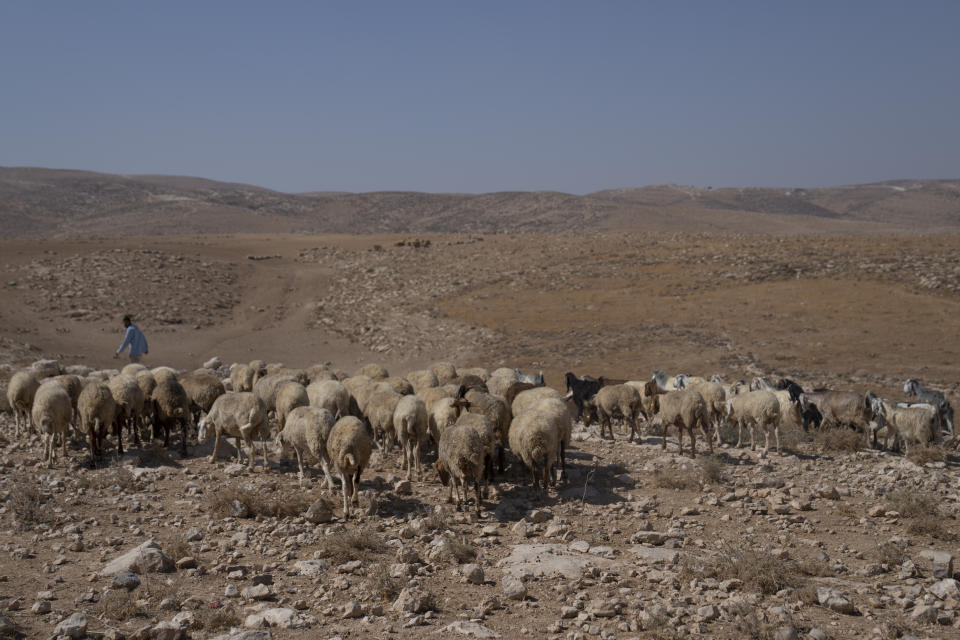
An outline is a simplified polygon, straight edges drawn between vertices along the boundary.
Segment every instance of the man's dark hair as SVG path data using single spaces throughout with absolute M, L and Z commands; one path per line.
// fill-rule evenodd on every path
M 125 323 L 132 323 L 132 321 L 130 315 L 124 315 L 122 321 Z

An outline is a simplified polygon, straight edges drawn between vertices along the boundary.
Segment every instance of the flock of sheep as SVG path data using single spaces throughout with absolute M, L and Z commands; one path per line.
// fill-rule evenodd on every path
M 53 465 L 57 438 L 65 455 L 71 427 L 87 437 L 92 457 L 102 456 L 105 436 L 111 431 L 118 455 L 123 453 L 124 429 L 138 446 L 143 428 L 170 445 L 170 432 L 180 430 L 180 451 L 185 455 L 191 428 L 196 425 L 199 444 L 215 438 L 211 460 L 217 459 L 221 437 L 235 437 L 238 463 L 247 449 L 247 465 L 254 467 L 257 441 L 267 470 L 267 444 L 272 438 L 280 455 L 296 457 L 302 487 L 305 462 L 320 463 L 327 489 L 334 489 L 334 475 L 340 477 L 345 517 L 349 518 L 362 473 L 374 448 L 401 447 L 407 480 L 422 480 L 421 453 L 429 447 L 436 471 L 458 507 L 466 501 L 468 483 L 474 482 L 476 510 L 480 511 L 481 489 L 492 478 L 495 465 L 502 474 L 507 448 L 530 472 L 534 487 L 545 492 L 558 467 L 563 478 L 565 453 L 575 420 L 599 421 L 601 437 L 612 436 L 615 418 L 630 426 L 630 441 L 641 433 L 639 419 L 660 424 L 663 449 L 669 427 L 676 427 L 681 453 L 684 433 L 690 437 L 690 457 L 695 455 L 698 430 L 711 450 L 724 425 L 737 425 L 739 447 L 746 426 L 754 449 L 757 429 L 764 433 L 767 449 L 771 432 L 780 453 L 780 426 L 851 427 L 877 442 L 878 434 L 906 447 L 941 441 L 943 432 L 953 435 L 953 410 L 942 393 L 925 389 L 917 380 L 907 380 L 904 391 L 915 396 L 915 403 L 889 401 L 870 393 L 805 389 L 792 381 L 755 378 L 750 384 L 657 372 L 648 381 L 615 381 L 566 374 L 566 395 L 545 385 L 542 374 L 523 374 L 517 369 L 465 369 L 443 362 L 394 378 L 380 365 L 366 365 L 350 377 L 321 365 L 297 370 L 255 361 L 233 365 L 225 381 L 208 367 L 181 373 L 165 366 L 152 369 L 133 363 L 118 371 L 95 371 L 80 367 L 75 372 L 43 378 L 30 369 L 15 373 L 9 383 L 6 396 L 15 414 L 15 434 L 33 428 L 43 435 L 44 461 Z

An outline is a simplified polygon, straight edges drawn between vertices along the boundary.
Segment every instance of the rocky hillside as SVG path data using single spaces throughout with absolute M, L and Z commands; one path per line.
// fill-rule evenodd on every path
M 901 181 L 820 189 L 716 189 L 670 185 L 603 191 L 584 196 L 555 192 L 507 192 L 483 194 L 440 194 L 401 192 L 287 194 L 249 185 L 175 176 L 135 176 L 30 168 L 0 168 L 0 233 L 7 237 L 34 236 L 103 236 L 161 234 L 257 233 L 298 231 L 336 233 L 443 232 L 497 233 L 607 231 L 741 231 L 745 229 L 765 233 L 849 233 L 954 231 L 960 227 L 960 181 Z

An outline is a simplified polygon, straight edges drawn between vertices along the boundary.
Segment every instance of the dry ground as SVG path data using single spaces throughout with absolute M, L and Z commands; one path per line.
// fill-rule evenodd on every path
M 957 551 L 958 466 L 955 457 L 919 466 L 897 454 L 836 452 L 837 443 L 790 436 L 789 455 L 765 457 L 724 448 L 717 463 L 705 467 L 661 450 L 652 432 L 642 445 L 602 442 L 588 429 L 578 431 L 569 482 L 539 503 L 516 468 L 508 469 L 479 521 L 457 514 L 433 515 L 444 497 L 432 475 L 406 496 L 392 491 L 398 456 L 376 459 L 363 483 L 376 512 L 355 523 L 314 526 L 296 516 L 225 520 L 214 502 L 228 491 L 299 504 L 304 498 L 289 464 L 255 475 L 191 455 L 133 453 L 139 481 L 117 465 L 90 471 L 80 446 L 51 473 L 34 466 L 39 441 L 15 442 L 3 417 L 0 611 L 30 637 L 47 637 L 59 615 L 85 609 L 93 632 L 116 628 L 126 635 L 185 609 L 195 612 L 195 638 L 245 616 L 254 603 L 223 596 L 227 583 L 249 588 L 255 574 L 272 574 L 272 606 L 294 606 L 317 620 L 306 630 L 275 631 L 275 637 L 421 637 L 457 620 L 475 618 L 504 637 L 670 637 L 687 634 L 723 637 L 771 637 L 777 625 L 822 629 L 831 637 L 954 637 L 959 603 L 940 603 L 929 623 L 911 615 L 938 600 L 924 590 L 934 582 L 923 550 Z M 194 367 L 215 354 L 227 363 L 262 358 L 296 367 L 325 361 L 348 373 L 373 360 L 399 374 L 442 358 L 467 366 L 541 368 L 555 387 L 565 371 L 645 380 L 654 369 L 742 378 L 763 374 L 786 375 L 805 384 L 864 389 L 901 399 L 903 379 L 913 376 L 948 392 L 960 407 L 960 237 L 792 237 L 638 233 L 629 234 L 493 236 L 452 235 L 356 236 L 275 235 L 20 241 L 0 243 L 0 361 L 16 367 L 46 356 L 102 368 L 119 364 L 110 357 L 123 336 L 119 316 L 132 312 L 150 340 L 149 364 Z M 577 578 L 530 577 L 526 601 L 508 601 L 501 590 L 502 560 L 519 543 L 567 543 L 585 541 L 604 568 Z M 105 561 L 153 536 L 169 553 L 194 555 L 202 569 L 145 579 L 136 599 L 103 601 L 110 579 L 90 578 Z M 389 608 L 395 591 L 404 583 L 381 569 L 398 562 L 397 542 L 416 551 L 419 588 L 436 596 L 436 611 L 415 628 Z M 329 568 L 318 581 L 297 574 L 294 562 L 326 555 L 344 532 L 363 534 L 371 547 L 347 553 L 363 560 L 361 568 Z M 476 551 L 486 579 L 480 586 L 461 582 L 456 559 L 433 550 L 443 534 Z M 663 534 L 678 563 L 653 564 L 633 549 L 647 528 Z M 846 616 L 810 602 L 817 586 L 835 587 L 851 599 L 860 614 Z M 898 489 L 939 511 L 933 522 L 903 512 L 908 503 Z M 760 554 L 717 567 L 732 545 Z M 50 590 L 53 614 L 33 614 L 29 608 Z M 750 565 L 767 567 L 762 575 L 784 575 L 783 583 L 759 582 Z M 364 618 L 343 618 L 343 607 L 355 599 Z M 518 526 L 538 507 L 548 521 Z M 563 607 L 583 608 L 584 620 L 564 617 Z M 202 540 L 182 541 L 191 526 L 201 530 Z M 900 574 L 907 558 L 916 564 L 918 575 Z M 27 504 L 26 521 L 14 508 L 15 499 Z M 79 534 L 83 550 L 69 549 Z M 226 578 L 241 567 L 243 579 Z

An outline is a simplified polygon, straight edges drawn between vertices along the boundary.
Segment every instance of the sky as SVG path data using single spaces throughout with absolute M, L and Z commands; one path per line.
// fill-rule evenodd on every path
M 553 190 L 575 193 L 667 183 L 707 186 L 815 187 L 899 178 L 960 178 L 960 1 L 723 1 L 402 1 L 288 2 L 4 0 L 0 5 L 0 166 L 38 166 L 122 173 L 178 174 L 254 184 L 287 192 L 400 190 L 474 193 L 513 190 Z

